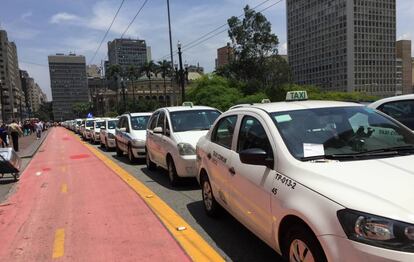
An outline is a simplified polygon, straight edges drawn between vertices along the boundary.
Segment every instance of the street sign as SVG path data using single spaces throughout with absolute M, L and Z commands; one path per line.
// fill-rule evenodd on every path
M 88 113 L 87 116 L 87 118 L 93 118 L 93 117 L 92 113 Z

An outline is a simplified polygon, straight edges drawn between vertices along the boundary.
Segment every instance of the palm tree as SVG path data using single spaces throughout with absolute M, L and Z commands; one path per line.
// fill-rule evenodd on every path
M 114 65 L 110 65 L 108 69 L 107 75 L 108 79 L 111 79 L 115 81 L 116 85 L 116 95 L 117 103 L 119 103 L 119 98 L 118 85 L 118 81 L 121 77 L 123 74 L 123 70 L 121 66 L 116 64 Z
M 152 88 L 151 77 L 153 72 L 154 74 L 156 70 L 156 66 L 155 64 L 152 60 L 150 61 L 145 63 L 142 68 L 142 71 L 146 73 L 145 74 L 149 81 L 150 96 L 152 100 Z
M 165 106 L 167 106 L 167 101 L 166 97 L 167 95 L 166 80 L 166 76 L 170 74 L 171 70 L 171 63 L 168 61 L 164 60 L 162 61 L 158 61 L 158 72 L 160 72 L 163 79 L 164 89 L 164 98 Z
M 134 104 L 136 100 L 135 97 L 135 92 L 134 79 L 135 81 L 138 77 L 139 79 L 139 72 L 137 67 L 133 65 L 132 65 L 128 67 L 127 70 L 126 74 L 127 76 L 130 80 L 132 85 L 132 90 L 133 100 Z

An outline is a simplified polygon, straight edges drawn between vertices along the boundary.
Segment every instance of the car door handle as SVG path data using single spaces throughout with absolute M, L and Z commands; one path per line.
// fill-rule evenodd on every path
M 233 168 L 235 167 L 231 167 L 230 166 L 229 171 L 231 175 L 235 175 L 236 173 L 235 169 Z
M 212 157 L 211 153 L 208 153 L 207 156 L 208 159 L 211 159 Z

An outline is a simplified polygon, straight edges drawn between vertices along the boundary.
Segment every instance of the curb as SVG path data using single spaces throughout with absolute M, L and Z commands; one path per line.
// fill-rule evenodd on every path
M 29 145 L 30 150 L 27 150 L 28 153 L 24 154 L 20 156 L 21 159 L 32 158 L 37 152 L 43 143 L 44 141 L 47 137 L 49 135 L 50 129 L 49 129 L 45 132 L 43 132 L 43 134 L 40 140 L 36 140 L 30 147 Z M 36 143 L 36 145 L 32 145 Z

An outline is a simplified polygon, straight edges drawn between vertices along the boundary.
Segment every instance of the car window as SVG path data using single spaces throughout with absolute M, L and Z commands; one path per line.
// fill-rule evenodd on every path
M 121 117 L 118 122 L 117 124 L 117 128 L 122 128 L 123 124 L 123 119 L 125 118 Z
M 211 126 L 221 113 L 216 110 L 186 110 L 184 111 L 178 111 L 170 113 L 170 117 L 173 131 L 176 132 L 181 132 L 197 130 L 209 130 Z
M 93 127 L 94 120 L 87 120 L 85 126 L 88 127 Z
M 212 137 L 211 141 L 224 147 L 231 149 L 232 141 L 235 127 L 237 120 L 237 116 L 233 115 L 235 116 L 230 116 L 220 119 L 212 133 Z
M 273 155 L 272 149 L 269 140 L 265 131 L 259 120 L 253 117 L 249 116 L 245 116 L 242 121 L 239 134 L 238 140 L 237 153 L 247 149 L 251 149 L 256 148 L 263 149 L 269 156 Z
M 389 148 L 409 146 L 414 145 L 414 134 L 396 122 L 372 109 L 357 106 L 357 107 L 321 108 L 289 111 L 272 113 L 271 116 L 291 154 L 299 159 L 310 156 L 307 152 L 315 152 L 314 149 L 320 154 L 329 155 L 339 155 L 343 154 L 352 155 L 356 155 L 365 152 L 377 150 L 385 150 Z
M 108 129 L 114 129 L 116 126 L 118 122 L 118 120 L 110 120 L 112 121 L 108 121 Z
M 134 130 L 146 130 L 146 129 L 150 116 L 134 116 L 132 117 L 131 118 L 131 128 Z
M 95 123 L 95 128 L 98 128 L 105 127 L 105 121 L 100 121 Z
M 404 101 L 400 101 L 390 102 L 385 104 L 380 107 L 379 110 L 392 117 L 405 125 L 411 129 L 414 130 L 414 100 L 402 100 Z
M 159 115 L 159 112 L 157 112 L 152 115 L 148 129 L 152 130 L 156 127 L 158 115 Z
M 165 116 L 165 112 L 163 111 L 161 111 L 158 118 L 156 127 L 160 127 L 163 128 L 164 131 L 164 124 Z

